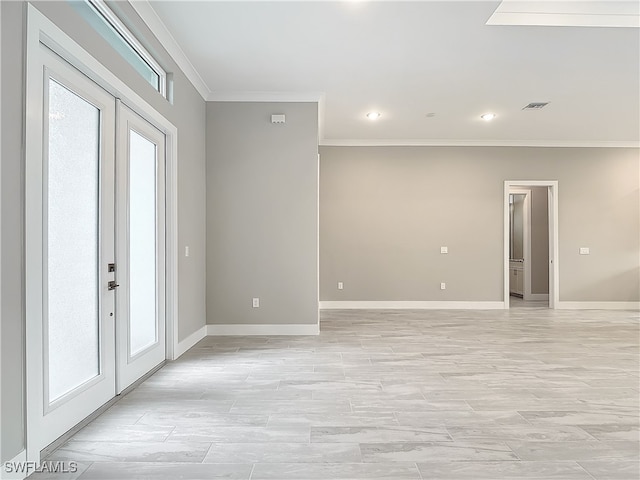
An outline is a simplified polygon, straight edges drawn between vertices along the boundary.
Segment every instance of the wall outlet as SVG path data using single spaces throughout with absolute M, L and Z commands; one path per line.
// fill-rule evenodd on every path
M 582 255 L 588 255 L 590 254 L 590 250 L 589 247 L 580 247 L 579 250 L 579 254 Z
M 440 288 L 441 290 L 445 290 L 446 288 L 446 283 L 442 282 L 441 284 L 440 282 Z
M 258 298 L 253 298 L 252 300 L 252 304 L 253 308 L 259 308 L 260 306 L 260 299 Z
M 446 246 L 441 246 L 440 251 L 441 254 L 448 254 L 448 247 Z
M 344 287 L 343 282 L 338 282 L 337 285 L 338 290 L 343 290 Z

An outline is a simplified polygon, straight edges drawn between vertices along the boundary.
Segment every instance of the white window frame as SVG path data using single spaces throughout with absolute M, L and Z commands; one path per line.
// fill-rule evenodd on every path
M 159 83 L 158 90 L 161 95 L 166 98 L 167 94 L 167 73 L 122 22 L 105 3 L 104 0 L 86 0 L 87 3 L 113 27 L 117 34 L 121 36 L 123 41 L 130 45 L 139 56 L 159 77 Z

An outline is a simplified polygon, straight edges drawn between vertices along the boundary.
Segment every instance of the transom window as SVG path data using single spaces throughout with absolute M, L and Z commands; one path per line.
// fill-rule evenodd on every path
M 72 2 L 75 7 L 90 24 L 124 59 L 128 61 L 141 76 L 156 90 L 166 98 L 166 83 L 167 75 L 165 71 L 122 22 L 105 3 L 103 0 L 86 0 L 82 2 Z

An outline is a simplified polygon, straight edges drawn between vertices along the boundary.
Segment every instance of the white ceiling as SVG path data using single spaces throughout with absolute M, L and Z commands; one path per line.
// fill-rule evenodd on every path
M 403 2 L 345 1 L 335 2 L 153 1 L 135 8 L 181 64 L 207 100 L 321 100 L 321 143 L 327 145 L 423 144 L 428 145 L 637 145 L 640 140 L 640 28 L 541 26 L 487 25 L 487 21 L 501 4 L 497 1 L 445 1 Z M 599 2 L 607 15 L 606 4 L 625 15 L 634 2 Z M 522 111 L 522 107 L 531 102 L 551 102 L 540 111 Z M 480 114 L 493 111 L 497 116 L 491 123 L 480 120 Z M 383 114 L 375 123 L 364 116 L 371 110 Z M 170 42 L 169 33 L 183 52 Z

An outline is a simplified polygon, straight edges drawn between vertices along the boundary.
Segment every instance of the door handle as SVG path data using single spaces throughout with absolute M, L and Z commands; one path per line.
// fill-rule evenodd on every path
M 108 290 L 115 290 L 120 285 L 116 284 L 116 281 L 109 281 L 108 284 Z

